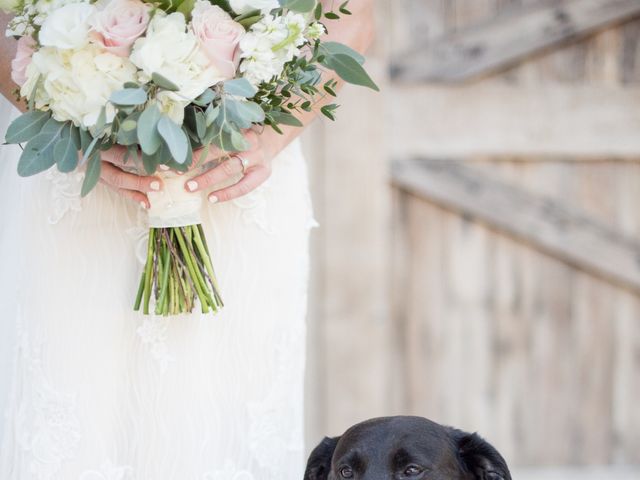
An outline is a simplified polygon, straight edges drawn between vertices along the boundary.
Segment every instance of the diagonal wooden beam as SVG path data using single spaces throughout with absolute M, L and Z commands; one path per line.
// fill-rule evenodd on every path
M 583 37 L 604 27 L 640 16 L 640 0 L 543 0 L 530 7 L 516 8 L 487 22 L 439 38 L 425 44 L 415 46 L 411 51 L 399 55 L 398 60 L 391 65 L 391 77 L 401 81 L 459 82 L 503 68 L 537 52 L 574 39 Z
M 396 186 L 429 201 L 471 217 L 501 231 L 518 238 L 576 267 L 596 274 L 640 293 L 640 242 L 624 235 L 577 209 L 569 207 L 555 200 L 522 189 L 503 181 L 495 179 L 462 161 L 456 160 L 412 159 L 393 161 L 392 178 Z

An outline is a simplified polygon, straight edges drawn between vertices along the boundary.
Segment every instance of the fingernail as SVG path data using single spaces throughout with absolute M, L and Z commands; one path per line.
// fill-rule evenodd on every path
M 166 171 L 170 170 L 170 167 L 166 165 L 160 165 L 159 167 L 161 170 Z
M 209 198 L 209 202 L 213 204 L 217 203 L 218 202 L 218 198 L 214 195 L 210 195 Z
M 160 182 L 156 181 L 152 181 L 150 184 L 150 189 L 155 191 L 159 191 L 160 189 Z
M 198 185 L 196 181 L 192 180 L 187 182 L 187 186 L 188 190 L 192 192 L 196 190 L 198 187 Z
M 141 201 L 140 204 L 141 207 L 146 210 L 147 208 L 147 206 L 145 202 Z

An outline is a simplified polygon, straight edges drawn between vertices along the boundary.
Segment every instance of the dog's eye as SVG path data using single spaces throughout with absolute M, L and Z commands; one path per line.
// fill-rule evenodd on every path
M 342 478 L 353 478 L 354 474 L 353 475 L 353 471 L 350 467 L 346 466 L 344 467 L 342 467 L 339 472 Z
M 423 470 L 422 468 L 416 465 L 410 465 L 405 469 L 404 474 L 407 476 L 415 476 L 420 474 Z

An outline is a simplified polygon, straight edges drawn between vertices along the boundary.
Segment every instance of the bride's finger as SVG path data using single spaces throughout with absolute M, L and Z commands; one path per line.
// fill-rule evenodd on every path
M 101 153 L 101 159 L 114 165 L 121 167 L 125 165 L 124 161 L 127 151 L 127 149 L 119 145 L 114 145 L 109 149 Z
M 185 189 L 188 191 L 193 192 L 206 189 L 237 176 L 239 174 L 243 171 L 242 161 L 236 156 L 232 156 L 232 157 L 224 161 L 219 165 L 206 172 L 191 179 L 185 183 Z
M 145 193 L 152 191 L 158 191 L 162 189 L 162 182 L 160 178 L 156 177 L 139 176 L 131 173 L 125 172 L 107 161 L 102 161 L 101 175 L 101 179 L 114 188 L 119 189 L 133 190 Z
M 271 169 L 263 164 L 247 169 L 245 176 L 238 182 L 238 183 L 213 192 L 208 196 L 209 202 L 214 203 L 228 201 L 246 195 L 255 189 L 267 180 L 271 174 Z
M 122 188 L 117 188 L 101 179 L 100 178 L 100 183 L 104 184 L 109 188 L 115 191 L 119 194 L 125 197 L 134 201 L 139 204 L 146 209 L 150 208 L 150 204 L 147 196 L 143 193 L 139 191 L 130 190 Z

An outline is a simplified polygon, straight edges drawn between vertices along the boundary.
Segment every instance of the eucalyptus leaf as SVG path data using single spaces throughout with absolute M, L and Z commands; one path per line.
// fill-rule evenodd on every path
M 101 164 L 100 149 L 96 149 L 89 157 L 81 192 L 82 197 L 86 196 L 95 186 L 100 178 Z
M 10 124 L 5 135 L 5 141 L 10 144 L 26 142 L 38 134 L 50 117 L 50 112 L 36 111 L 31 111 L 21 115 Z
M 205 117 L 206 127 L 209 127 L 217 118 L 220 112 L 220 107 L 218 106 L 214 107 L 211 105 L 207 109 L 205 113 Z
M 257 89 L 245 78 L 239 78 L 224 82 L 224 92 L 231 95 L 238 96 L 246 98 L 251 98 L 257 93 Z
M 379 92 L 379 88 L 364 69 L 360 63 L 349 55 L 340 53 L 326 57 L 326 65 L 333 70 L 334 70 L 345 82 L 370 88 Z
M 181 163 L 185 163 L 188 149 L 188 139 L 182 128 L 166 116 L 162 116 L 158 123 L 158 132 L 164 140 L 176 162 Z
M 216 92 L 214 92 L 211 88 L 207 88 L 201 95 L 196 98 L 193 102 L 197 105 L 204 107 L 210 104 L 217 96 Z
M 155 84 L 159 87 L 165 90 L 170 91 L 177 91 L 180 89 L 179 86 L 161 74 L 156 72 L 152 73 L 152 79 Z
M 303 123 L 297 118 L 293 115 L 285 112 L 274 111 L 269 114 L 272 119 L 278 124 L 280 124 L 297 127 L 304 127 Z
M 69 137 L 64 137 L 59 141 L 56 144 L 53 151 L 59 172 L 66 173 L 73 171 L 77 166 L 79 161 L 78 154 L 78 149 L 72 137 L 68 136 Z
M 305 13 L 309 12 L 315 9 L 316 5 L 316 0 L 279 0 L 280 5 L 283 7 L 296 12 Z
M 58 134 L 40 133 L 34 137 L 26 144 L 18 163 L 18 174 L 23 177 L 27 177 L 41 172 L 47 170 L 55 164 L 54 149 L 56 143 L 60 138 Z
M 197 134 L 199 139 L 202 139 L 206 134 L 206 127 L 207 127 L 204 113 L 200 111 L 196 111 L 195 113 L 196 131 Z
M 151 155 L 157 151 L 160 146 L 162 140 L 158 130 L 158 123 L 162 115 L 156 104 L 148 105 L 139 117 L 137 129 L 137 135 L 141 148 L 146 155 Z
M 251 127 L 252 123 L 259 123 L 264 121 L 265 116 L 264 112 L 260 106 L 253 102 L 229 100 L 225 102 L 226 113 L 229 119 L 242 128 L 247 128 Z
M 236 130 L 232 130 L 230 134 L 231 143 L 236 151 L 245 151 L 250 149 L 251 145 L 242 134 L 242 133 Z
M 144 168 L 145 172 L 149 175 L 153 175 L 155 172 L 159 163 L 156 154 L 147 155 L 144 151 L 142 154 L 142 161 Z
M 74 125 L 72 123 L 70 126 L 70 130 L 69 134 L 73 141 L 76 148 L 76 150 L 80 150 L 81 146 L 81 138 L 80 129 Z
M 96 145 L 99 140 L 99 137 L 95 137 L 84 151 L 82 162 L 83 164 L 88 161 L 91 157 L 91 156 L 96 150 Z
M 148 98 L 147 94 L 145 90 L 141 88 L 126 88 L 112 93 L 110 98 L 110 102 L 116 105 L 127 106 L 132 106 L 141 105 L 145 103 Z
M 50 133 L 52 134 L 57 132 L 61 132 L 64 126 L 64 123 L 58 121 L 53 118 L 49 118 L 45 124 L 42 127 L 39 133 Z
M 365 58 L 363 55 L 344 44 L 338 42 L 330 41 L 325 42 L 321 42 L 319 47 L 320 51 L 326 55 L 331 56 L 339 54 L 345 54 L 350 56 L 356 60 L 359 64 L 363 65 L 365 62 Z

